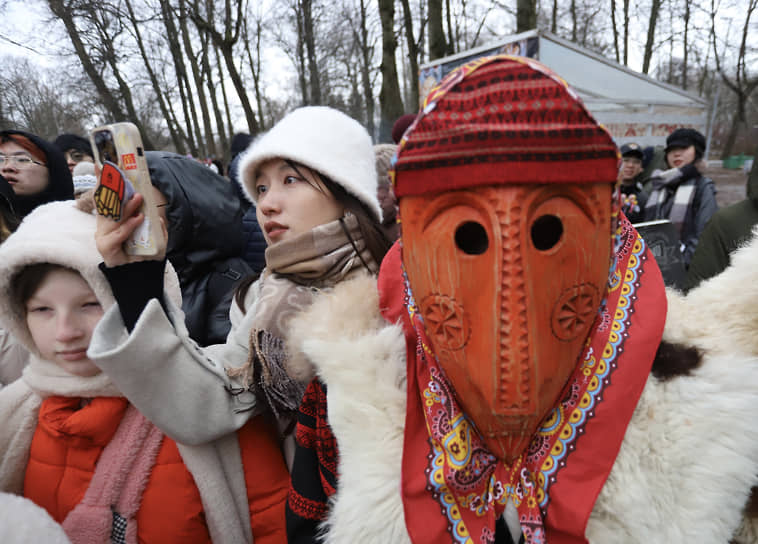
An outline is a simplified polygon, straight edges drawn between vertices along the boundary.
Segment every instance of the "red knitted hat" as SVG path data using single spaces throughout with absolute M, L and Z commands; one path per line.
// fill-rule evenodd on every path
M 398 197 L 488 185 L 535 183 L 616 183 L 619 163 L 618 150 L 609 133 L 595 121 L 576 94 L 564 81 L 545 66 L 531 59 L 503 55 L 478 59 L 451 72 L 427 96 L 422 111 L 400 141 L 395 168 L 395 192 Z

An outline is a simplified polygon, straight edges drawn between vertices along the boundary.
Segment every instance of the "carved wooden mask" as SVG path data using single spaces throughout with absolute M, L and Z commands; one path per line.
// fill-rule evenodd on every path
M 547 412 L 553 407 L 579 358 L 605 292 L 610 258 L 611 183 L 584 184 L 525 184 L 493 186 L 403 197 L 400 202 L 405 267 L 432 346 L 465 411 L 477 427 L 491 451 L 509 463 L 521 454 Z

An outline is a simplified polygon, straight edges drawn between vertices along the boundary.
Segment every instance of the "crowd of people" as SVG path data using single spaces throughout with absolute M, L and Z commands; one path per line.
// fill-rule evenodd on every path
M 753 201 L 720 216 L 704 159 L 705 137 L 693 128 L 676 129 L 667 137 L 662 168 L 645 175 L 651 153 L 633 142 L 618 147 L 561 79 L 532 60 L 497 57 L 462 67 L 442 82 L 424 109 L 396 120 L 392 143 L 375 143 L 360 122 L 323 105 L 296 108 L 262 135 L 234 135 L 228 171 L 166 151 L 145 152 L 165 237 L 157 257 L 126 254 L 123 243 L 145 220 L 139 193 L 127 201 L 119 219 L 97 215 L 94 197 L 100 169 L 87 137 L 64 133 L 51 142 L 21 130 L 0 130 L 0 508 L 19 515 L 0 517 L 2 542 L 231 543 L 465 542 L 506 543 L 758 541 L 758 524 L 744 508 L 758 477 L 758 425 L 750 416 L 758 398 L 749 388 L 758 371 L 758 353 L 749 328 L 737 339 L 692 314 L 706 312 L 724 327 L 744 320 L 758 296 L 751 287 L 740 294 L 741 307 L 720 305 L 756 268 L 758 245 L 743 248 L 758 217 Z M 687 295 L 666 289 L 654 259 L 632 225 L 664 219 L 675 227 L 682 260 L 692 273 Z M 497 105 L 512 110 L 507 87 L 528 80 L 537 94 L 551 97 L 543 116 L 503 120 Z M 756 198 L 758 178 L 750 176 L 749 198 Z M 572 130 L 553 130 L 570 118 Z

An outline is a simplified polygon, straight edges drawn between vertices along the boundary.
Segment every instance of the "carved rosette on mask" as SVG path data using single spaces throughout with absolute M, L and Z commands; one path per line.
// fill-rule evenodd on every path
M 425 108 L 405 135 L 395 166 L 395 193 L 399 196 L 404 265 L 431 346 L 458 400 L 492 452 L 508 464 L 522 454 L 545 415 L 553 407 L 576 365 L 605 294 L 611 260 L 611 196 L 618 172 L 619 154 L 609 134 L 597 124 L 565 82 L 538 63 L 522 58 L 500 57 L 484 59 L 455 72 L 428 97 Z

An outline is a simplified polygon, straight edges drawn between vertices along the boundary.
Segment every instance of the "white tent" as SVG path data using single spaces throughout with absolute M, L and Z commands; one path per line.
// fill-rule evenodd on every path
M 641 74 L 548 32 L 534 30 L 504 38 L 496 43 L 469 50 L 458 54 L 438 59 L 419 68 L 419 86 L 422 101 L 430 89 L 448 73 L 458 66 L 480 56 L 506 53 L 534 58 L 547 66 L 567 81 L 581 97 L 593 116 L 609 130 L 618 145 L 628 142 L 635 142 L 643 146 L 664 144 L 666 136 L 678 127 L 690 127 L 707 134 L 708 102 L 675 86 L 659 82 L 648 76 Z

